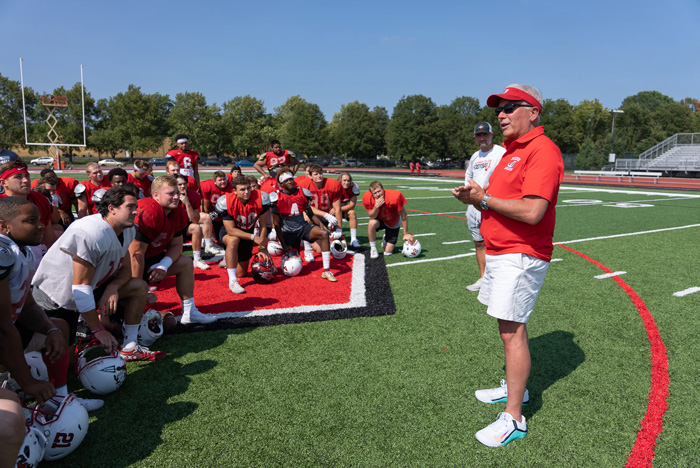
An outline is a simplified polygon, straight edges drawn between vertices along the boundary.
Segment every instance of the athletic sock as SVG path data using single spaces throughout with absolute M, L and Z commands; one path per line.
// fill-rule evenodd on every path
M 195 310 L 194 298 L 189 298 L 182 301 L 183 312 L 183 316 L 185 314 L 189 314 L 194 308 Z
M 322 259 L 323 269 L 325 270 L 329 270 L 330 266 L 330 251 L 326 251 L 322 252 Z
M 123 324 L 123 332 L 124 336 L 122 349 L 131 349 L 136 346 L 138 337 L 139 324 L 131 325 Z
M 193 249 L 193 259 L 194 261 L 199 260 L 201 260 L 201 250 L 194 251 Z
M 371 249 L 375 249 L 376 251 L 376 241 L 372 242 L 369 242 L 370 247 Z
M 210 247 L 211 246 L 214 244 L 214 240 L 211 238 L 205 238 L 204 241 L 206 246 Z
M 303 241 L 304 247 L 304 251 L 308 253 L 312 253 L 313 255 L 313 249 L 311 245 L 308 241 Z
M 356 228 L 354 229 L 351 228 L 350 230 L 351 238 L 351 242 L 352 242 L 357 240 L 357 230 Z
M 232 269 L 227 268 L 228 277 L 229 279 L 229 283 L 237 283 L 236 268 L 230 268 Z

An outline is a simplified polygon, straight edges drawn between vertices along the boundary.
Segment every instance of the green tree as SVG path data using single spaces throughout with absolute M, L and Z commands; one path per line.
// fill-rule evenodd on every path
M 221 111 L 217 104 L 208 105 L 205 97 L 199 92 L 186 92 L 177 94 L 170 110 L 167 120 L 169 128 L 172 133 L 171 141 L 175 149 L 174 135 L 181 133 L 187 134 L 191 142 L 190 146 L 204 157 L 212 155 L 223 155 L 226 138 L 225 132 L 222 126 Z
M 548 99 L 544 101 L 541 115 L 541 124 L 544 126 L 546 135 L 560 147 L 561 153 L 568 154 L 576 153 L 583 140 L 583 134 L 579 132 L 580 128 L 575 125 L 575 114 L 573 106 L 563 99 L 551 100 Z
M 589 137 L 585 139 L 585 140 L 581 145 L 574 163 L 578 169 L 585 170 L 598 170 L 607 162 L 607 155 L 604 156 L 599 146 Z
M 372 158 L 382 153 L 385 146 L 383 133 L 385 109 L 376 107 L 372 112 L 367 105 L 356 101 L 341 106 L 340 112 L 335 114 L 330 125 L 330 132 L 333 148 L 340 153 L 353 158 Z
M 327 140 L 327 122 L 318 105 L 309 102 L 297 95 L 291 97 L 283 104 L 275 109 L 275 116 L 274 121 L 276 125 L 279 137 L 285 148 L 290 150 L 297 154 L 308 154 L 317 155 L 324 154 L 328 147 Z
M 12 148 L 16 146 L 26 147 L 25 143 L 21 85 L 19 82 L 0 75 L 0 148 Z M 30 88 L 25 88 L 25 100 L 27 112 L 27 118 L 31 123 L 36 117 L 37 105 L 40 100 L 39 96 Z
M 573 129 L 576 133 L 578 138 L 584 139 L 589 138 L 594 142 L 602 141 L 611 131 L 611 113 L 605 109 L 597 99 L 592 101 L 588 100 L 584 100 L 574 108 Z
M 108 100 L 100 100 L 97 106 L 101 119 L 96 123 L 91 144 L 100 151 L 106 151 L 114 156 L 122 149 L 130 151 L 132 159 L 134 151 L 154 151 L 162 146 L 164 135 L 168 134 L 167 117 L 172 104 L 167 95 L 142 93 L 140 88 L 132 84 L 128 88 L 126 92 L 119 93 Z
M 422 95 L 403 96 L 394 108 L 392 116 L 387 129 L 387 146 L 389 153 L 396 157 L 401 157 L 406 160 L 424 157 L 435 157 L 440 146 L 439 128 L 436 124 L 438 117 L 435 110 L 436 106 L 431 99 Z
M 481 121 L 480 116 L 481 109 L 478 99 L 471 97 L 463 96 L 455 99 L 447 106 L 440 106 L 435 109 L 438 118 L 437 124 L 440 142 L 440 156 L 444 158 L 451 157 L 462 160 L 471 155 L 477 148 L 473 135 L 473 128 Z
M 274 131 L 272 127 L 271 117 L 267 114 L 263 101 L 249 95 L 237 97 L 223 104 L 222 119 L 222 127 L 225 138 L 224 144 L 225 152 L 232 154 L 257 154 L 263 152 L 267 147 Z

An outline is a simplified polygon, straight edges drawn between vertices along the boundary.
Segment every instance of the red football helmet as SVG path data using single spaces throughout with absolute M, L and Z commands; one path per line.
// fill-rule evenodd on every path
M 251 269 L 254 280 L 258 283 L 262 284 L 266 284 L 270 283 L 273 279 L 276 272 L 276 268 L 274 264 L 271 259 L 263 257 L 262 255 L 257 255 L 255 262 L 251 265 Z

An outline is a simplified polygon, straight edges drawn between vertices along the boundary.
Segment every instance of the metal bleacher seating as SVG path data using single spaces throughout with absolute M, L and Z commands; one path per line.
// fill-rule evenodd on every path
M 700 132 L 691 134 L 676 134 L 640 154 L 639 159 L 621 159 L 615 162 L 615 170 L 644 171 L 664 172 L 669 174 L 678 173 L 700 173 Z

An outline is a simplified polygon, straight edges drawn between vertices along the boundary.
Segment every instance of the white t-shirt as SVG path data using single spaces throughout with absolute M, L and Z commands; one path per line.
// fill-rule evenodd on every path
M 9 276 L 8 285 L 10 292 L 13 322 L 15 322 L 22 310 L 23 305 L 30 290 L 30 284 L 32 276 L 34 272 L 35 264 L 33 253 L 31 248 L 27 245 L 23 250 L 12 240 L 4 235 L 0 235 L 0 275 L 4 278 Z
M 487 152 L 478 151 L 474 153 L 470 159 L 465 175 L 465 186 L 470 178 L 482 187 L 488 182 L 491 175 L 500 161 L 503 155 L 506 151 L 505 148 L 499 145 L 493 145 L 492 149 Z M 480 224 L 481 214 L 474 206 L 470 205 L 467 210 L 467 218 L 471 217 L 474 222 L 474 226 L 469 226 L 478 228 Z
M 59 307 L 77 311 L 72 292 L 73 272 L 72 259 L 74 255 L 91 264 L 95 269 L 91 284 L 94 290 L 116 275 L 121 267 L 124 256 L 128 254 L 128 249 L 135 236 L 135 227 L 124 229 L 121 242 L 114 230 L 103 218 L 101 214 L 95 214 L 74 221 L 51 247 L 43 258 L 31 284 L 37 287 Z M 51 308 L 40 302 L 39 298 L 35 295 L 35 299 L 43 308 Z

